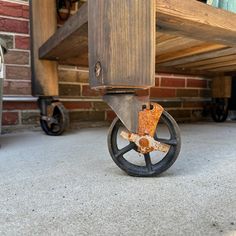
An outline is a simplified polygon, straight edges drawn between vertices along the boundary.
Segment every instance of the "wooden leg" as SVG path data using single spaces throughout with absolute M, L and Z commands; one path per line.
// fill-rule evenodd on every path
M 232 80 L 231 76 L 221 76 L 214 78 L 212 81 L 212 97 L 215 98 L 230 98 L 231 96 L 232 84 Z
M 155 20 L 155 0 L 146 1 L 140 0 L 93 0 L 88 2 L 89 45 L 90 84 L 92 88 L 146 88 L 154 86 L 155 72 L 155 33 L 156 29 Z
M 39 47 L 52 36 L 55 32 L 57 28 L 56 9 L 56 0 L 30 0 L 31 28 L 31 53 L 32 75 L 32 92 L 33 96 L 58 96 L 58 80 L 57 63 L 52 61 L 43 60 L 39 60 L 38 53 Z

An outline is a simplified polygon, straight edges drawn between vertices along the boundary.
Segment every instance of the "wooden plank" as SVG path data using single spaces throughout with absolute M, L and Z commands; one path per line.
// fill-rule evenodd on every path
M 178 51 L 178 47 L 176 51 L 173 51 L 165 54 L 159 55 L 156 56 L 156 62 L 159 64 L 169 61 L 185 57 L 203 53 L 221 49 L 224 48 L 225 48 L 225 46 L 214 44 L 208 43 L 205 43 L 198 45 Z
M 111 57 L 110 64 L 115 68 L 113 72 L 105 70 L 108 80 L 101 83 L 95 80 L 97 85 L 102 86 L 108 82 L 113 86 L 115 81 L 119 83 L 126 81 L 126 85 L 130 86 L 135 73 L 142 71 L 140 74 L 141 79 L 136 78 L 141 84 L 135 83 L 138 87 L 146 83 L 150 75 L 147 76 L 149 70 L 153 70 L 152 62 L 143 57 L 144 51 L 151 48 L 155 40 L 154 31 L 150 31 L 150 26 L 155 20 L 152 12 L 153 22 L 148 17 L 150 9 L 156 10 L 158 31 L 156 35 L 157 44 L 156 51 L 157 68 L 166 68 L 178 66 L 175 71 L 197 71 L 194 65 L 188 66 L 188 70 L 184 66 L 197 61 L 212 59 L 218 57 L 236 54 L 236 48 L 229 48 L 223 44 L 231 45 L 235 34 L 236 28 L 236 17 L 234 14 L 217 9 L 211 7 L 193 0 L 184 1 L 174 0 L 152 0 L 144 3 L 140 0 L 133 4 L 131 0 L 123 0 L 118 2 L 101 0 L 101 10 L 106 1 L 110 8 L 105 9 L 101 14 L 96 8 L 96 1 L 90 1 L 92 10 L 94 14 L 92 18 L 95 23 L 91 31 L 92 39 L 94 43 L 92 51 L 99 41 L 105 40 L 104 50 L 100 48 L 101 55 L 104 56 L 106 52 Z M 77 14 L 70 18 L 61 29 L 59 29 L 40 49 L 40 58 L 54 60 L 58 60 L 60 63 L 81 66 L 88 66 L 88 5 L 84 4 Z M 140 5 L 145 5 L 143 9 L 136 7 L 132 8 L 130 13 L 126 13 L 127 6 L 131 4 Z M 111 23 L 118 29 L 113 32 L 110 28 Z M 115 60 L 113 58 L 115 53 L 122 55 Z M 120 7 L 120 12 L 115 8 L 111 7 L 116 4 Z M 95 61 L 93 61 L 91 71 L 94 75 L 94 66 Z M 138 28 L 144 32 L 134 31 Z M 126 62 L 126 57 L 129 63 L 124 66 Z M 143 21 L 139 20 L 139 17 L 143 17 Z M 101 21 L 105 21 L 105 25 L 102 25 Z M 151 34 L 151 41 L 147 42 Z M 128 22 L 136 22 L 132 25 Z M 123 47 L 123 45 L 129 45 L 129 47 Z M 104 19 L 101 18 L 104 12 Z M 156 9 L 152 8 L 156 4 Z M 150 50 L 150 55 L 154 53 Z M 130 69 L 126 68 L 129 64 Z M 117 86 L 123 86 L 122 83 Z M 97 19 L 101 19 L 99 23 Z M 134 37 L 137 33 L 138 37 Z M 233 42 L 234 47 L 236 42 Z M 126 77 L 130 78 L 125 80 Z
M 178 51 L 183 50 L 188 48 L 192 48 L 196 46 L 196 45 L 200 45 L 204 43 L 201 41 L 189 38 L 178 37 L 174 37 L 176 38 L 169 39 L 162 42 L 159 42 L 157 38 L 156 51 L 156 55 L 159 55 L 169 53 L 171 52 L 172 53 L 178 50 Z
M 209 71 L 218 73 L 222 72 L 226 73 L 227 72 L 232 72 L 236 71 L 236 65 L 230 65 L 228 66 L 223 66 L 218 68 L 210 69 L 209 70 Z
M 182 65 L 188 63 L 193 63 L 197 61 L 207 60 L 208 59 L 215 58 L 223 56 L 231 55 L 236 54 L 236 48 L 230 48 L 226 47 L 222 49 L 217 49 L 210 52 L 205 53 L 205 52 L 188 56 L 179 57 L 175 59 L 170 59 L 170 60 L 163 63 L 158 63 L 162 66 L 177 66 Z
M 55 34 L 39 49 L 39 54 L 40 58 L 46 58 L 50 60 L 58 60 L 62 61 L 69 58 L 78 57 L 88 53 L 88 23 L 87 25 L 88 17 L 88 12 L 87 3 L 84 3 L 77 13 L 73 16 L 69 18 L 69 20 L 65 23 L 63 27 L 59 28 Z
M 32 79 L 32 92 L 33 96 L 58 96 L 58 82 L 57 67 L 57 63 L 55 62 L 44 60 L 39 60 L 38 49 L 49 37 L 55 33 L 57 27 L 56 16 L 56 8 L 54 0 L 31 0 L 30 2 L 31 36 L 31 57 Z
M 156 65 L 156 73 L 165 73 L 172 74 L 187 75 L 198 76 L 202 76 L 210 78 L 213 78 L 221 74 L 223 74 L 218 72 L 205 71 L 196 69 L 186 68 L 188 69 L 183 68 L 167 67 L 161 66 L 157 64 Z
M 212 81 L 212 97 L 215 98 L 230 98 L 231 96 L 232 78 L 229 76 L 221 76 L 214 78 Z
M 236 14 L 219 9 L 213 7 L 194 0 L 178 1 L 180 0 L 156 0 L 156 10 L 158 18 L 157 23 L 158 31 L 172 34 L 182 36 L 192 37 L 196 39 L 231 46 L 236 46 L 236 42 L 235 38 L 236 32 Z
M 210 59 L 198 61 L 191 63 L 184 64 L 175 66 L 175 67 L 179 68 L 177 67 L 192 68 L 198 68 L 202 66 L 215 64 L 216 63 L 223 62 L 236 61 L 236 54 L 233 54 L 233 55 L 218 57 Z
M 215 69 L 229 66 L 235 66 L 236 64 L 236 60 L 234 59 L 235 60 L 225 61 L 220 61 L 216 63 L 208 64 L 196 67 L 198 68 L 196 69 L 203 70 L 211 70 L 217 68 Z
M 93 0 L 88 2 L 89 26 L 89 56 L 90 78 L 90 84 L 92 88 L 121 88 L 125 87 L 142 88 L 147 88 L 154 85 L 155 71 L 155 0 L 144 1 L 122 0 Z
M 156 42 L 161 43 L 166 41 L 167 40 L 173 39 L 178 37 L 174 35 L 170 35 L 163 33 L 161 33 L 157 31 L 156 34 Z
M 60 59 L 58 60 L 59 64 L 64 65 L 78 66 L 83 67 L 87 67 L 88 69 L 88 53 L 83 53 L 85 54 L 81 54 L 75 57 L 69 57 L 64 59 Z

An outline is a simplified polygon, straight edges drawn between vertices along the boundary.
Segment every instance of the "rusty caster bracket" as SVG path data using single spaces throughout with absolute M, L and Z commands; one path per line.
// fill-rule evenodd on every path
M 161 143 L 155 140 L 154 137 L 157 126 L 161 116 L 164 110 L 163 107 L 156 103 L 151 103 L 150 105 L 143 110 L 139 112 L 138 119 L 138 134 L 131 133 L 122 131 L 120 135 L 125 139 L 136 144 L 140 153 L 144 154 L 157 150 L 165 153 L 169 151 L 170 146 L 166 144 Z
M 59 102 L 55 102 L 51 103 L 50 105 L 48 105 L 46 109 L 47 109 L 47 116 L 41 116 L 41 119 L 46 121 L 46 123 L 47 121 L 50 128 L 53 123 L 58 123 L 58 122 L 54 117 L 53 119 L 53 114 L 55 107 L 59 105 L 61 103 Z

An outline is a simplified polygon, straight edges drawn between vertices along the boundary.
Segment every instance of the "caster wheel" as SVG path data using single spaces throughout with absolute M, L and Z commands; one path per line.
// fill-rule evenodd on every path
M 227 119 L 228 115 L 228 99 L 222 98 L 217 98 L 213 100 L 212 110 L 211 115 L 212 115 L 212 119 L 216 122 L 223 122 Z
M 69 116 L 67 111 L 64 106 L 59 102 L 55 102 L 55 101 L 48 105 L 47 106 L 47 110 L 50 110 L 50 116 L 49 114 L 46 116 L 41 116 L 40 121 L 41 127 L 44 132 L 48 135 L 53 136 L 58 136 L 62 134 L 65 131 L 69 124 Z
M 176 160 L 180 151 L 181 145 L 180 131 L 178 126 L 176 122 L 170 114 L 165 111 L 161 115 L 160 121 L 155 134 L 154 139 L 162 143 L 170 145 L 169 151 L 167 153 L 163 153 L 158 151 L 154 151 L 146 154 L 139 153 L 137 147 L 135 143 L 124 140 L 119 134 L 123 131 L 127 131 L 127 130 L 121 121 L 117 117 L 113 122 L 109 130 L 108 137 L 108 146 L 110 154 L 113 160 L 117 165 L 120 168 L 128 174 L 132 176 L 143 177 L 149 177 L 156 176 L 162 173 L 168 169 Z

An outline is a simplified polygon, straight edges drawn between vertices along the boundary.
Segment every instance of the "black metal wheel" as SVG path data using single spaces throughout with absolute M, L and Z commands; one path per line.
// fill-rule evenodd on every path
M 62 134 L 67 128 L 69 124 L 69 116 L 67 111 L 61 102 L 53 101 L 51 104 L 47 105 L 47 109 L 49 108 L 51 115 L 47 114 L 48 115 L 41 115 L 40 122 L 41 127 L 44 132 L 48 135 L 53 136 L 58 136 Z M 50 108 L 48 107 L 49 105 L 50 107 Z
M 158 151 L 151 152 L 144 155 L 138 152 L 137 147 L 135 143 L 126 141 L 119 136 L 121 132 L 127 130 L 122 123 L 117 117 L 113 122 L 109 130 L 108 137 L 108 146 L 110 154 L 113 160 L 117 165 L 119 167 L 128 174 L 132 176 L 143 177 L 149 177 L 156 176 L 162 173 L 172 166 L 176 160 L 179 154 L 181 146 L 181 142 L 180 131 L 178 126 L 176 122 L 170 114 L 164 111 L 161 117 L 160 122 L 156 130 L 155 139 L 157 141 L 170 145 L 170 149 L 167 153 L 163 153 Z
M 223 122 L 227 119 L 228 115 L 228 99 L 226 98 L 214 98 L 212 102 L 212 113 L 211 111 L 212 119 L 216 122 Z

